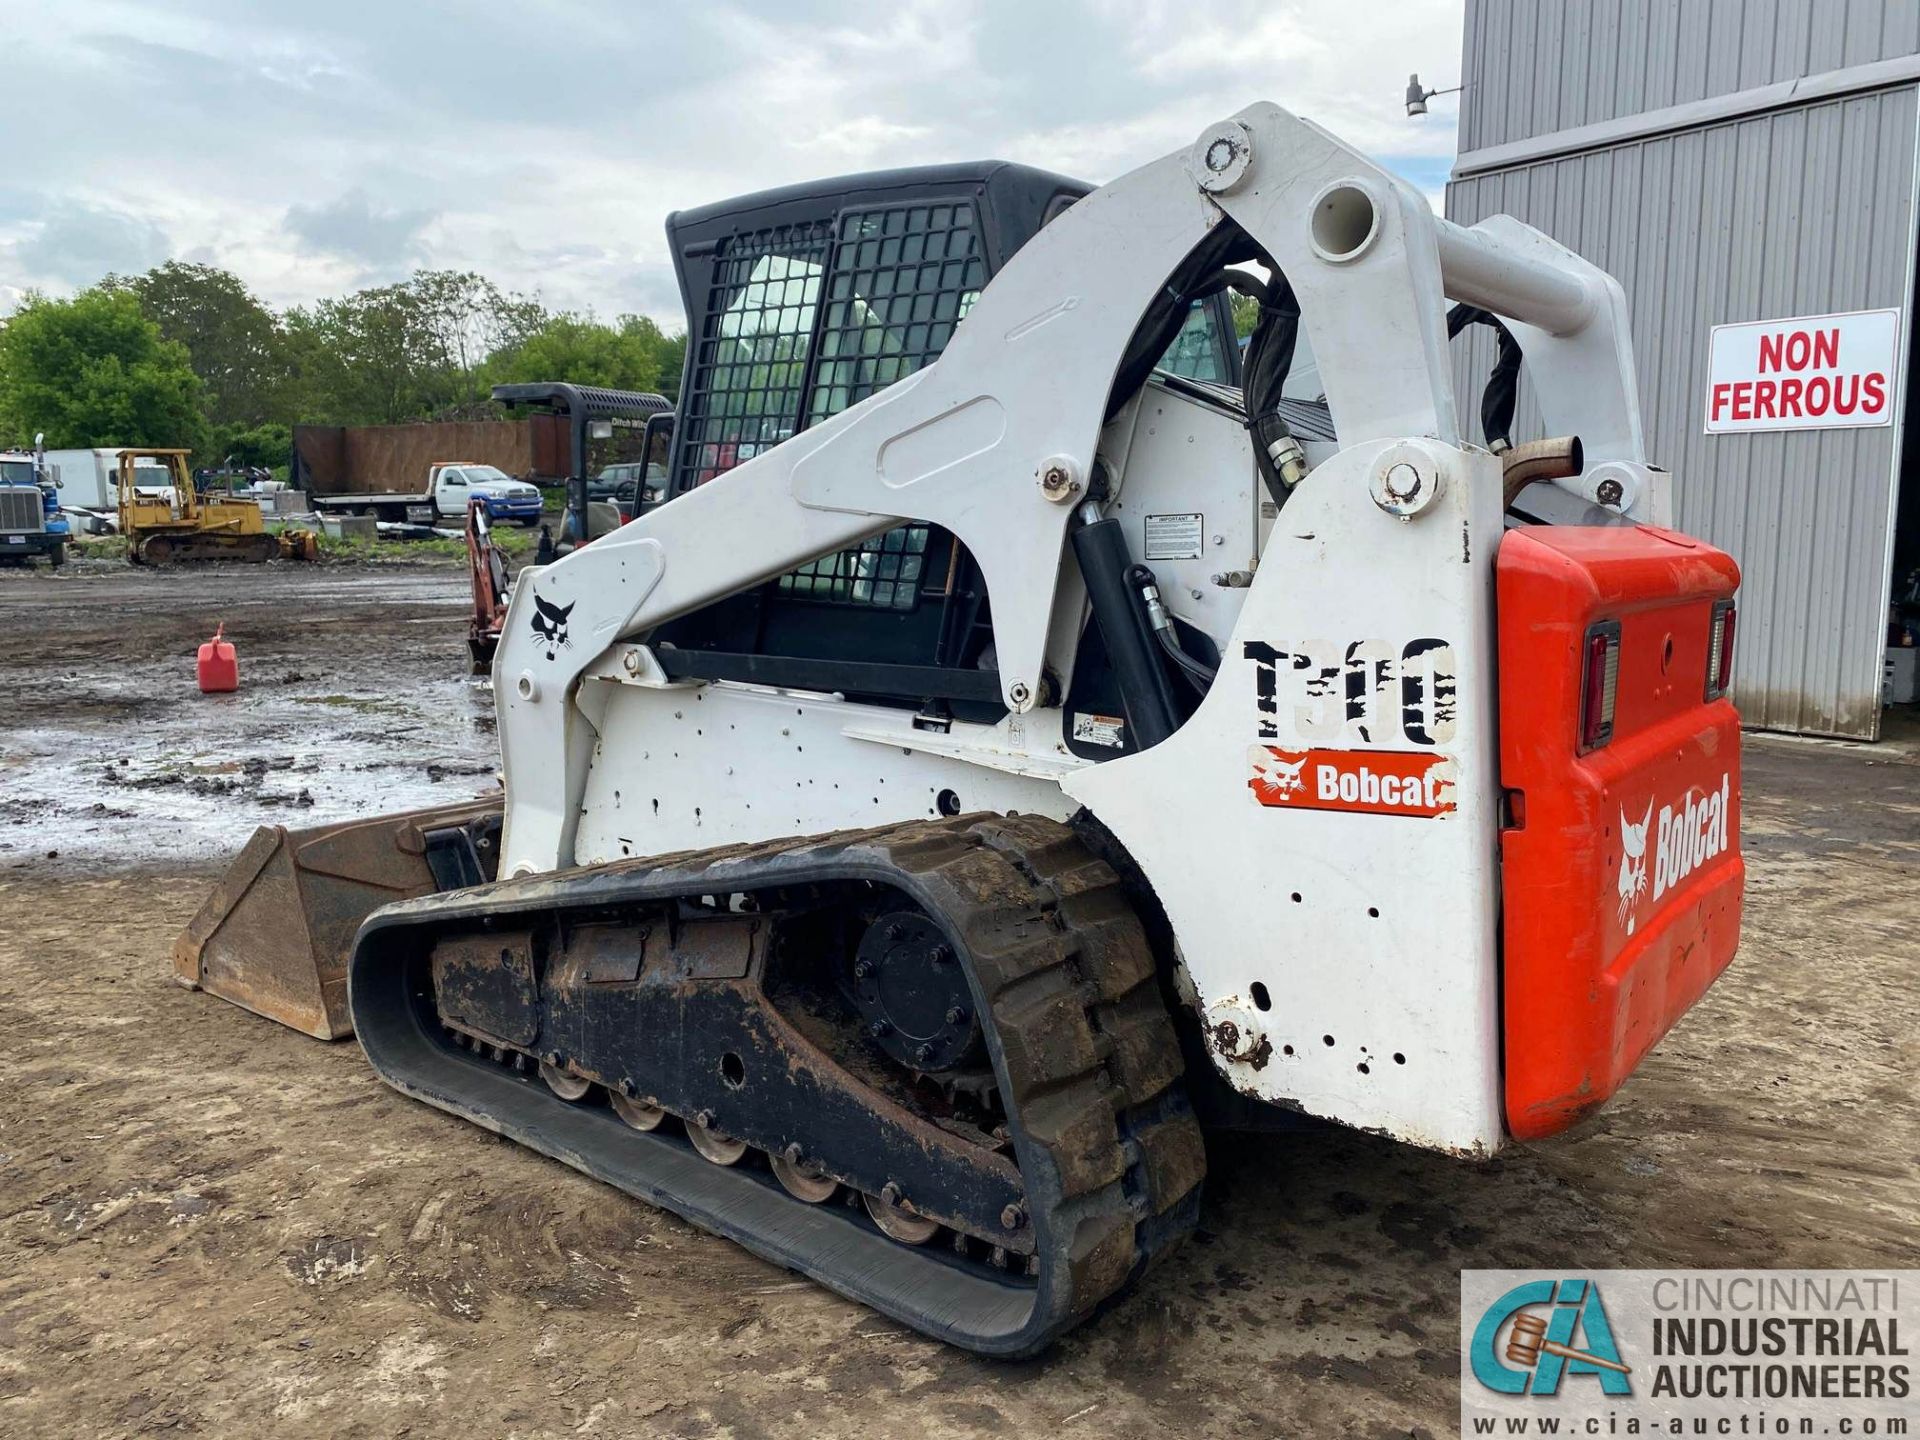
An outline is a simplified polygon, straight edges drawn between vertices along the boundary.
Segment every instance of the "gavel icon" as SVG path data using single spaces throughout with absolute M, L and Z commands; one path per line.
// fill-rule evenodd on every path
M 1541 1317 L 1523 1312 L 1514 1316 L 1506 1350 L 1506 1357 L 1509 1362 L 1529 1368 L 1536 1367 L 1543 1353 L 1580 1361 L 1623 1374 L 1631 1373 L 1630 1367 L 1625 1364 L 1571 1348 L 1546 1338 L 1547 1321 Z

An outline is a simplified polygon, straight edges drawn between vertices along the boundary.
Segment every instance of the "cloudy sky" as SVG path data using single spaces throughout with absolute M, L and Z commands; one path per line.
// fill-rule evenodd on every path
M 1412 70 L 1433 86 L 1458 80 L 1463 0 L 900 0 L 871 6 L 815 0 L 519 0 L 513 4 L 426 0 L 170 0 L 0 0 L 6 98 L 0 117 L 0 314 L 29 286 L 60 293 L 174 257 L 230 267 L 272 305 L 285 306 L 400 277 L 417 265 L 477 270 L 557 307 L 681 319 L 661 224 L 668 211 L 825 174 L 994 156 L 1102 181 L 1188 142 L 1206 124 L 1256 99 L 1273 99 L 1325 125 L 1437 195 L 1455 151 L 1454 96 L 1417 121 L 1404 115 L 1401 93 Z

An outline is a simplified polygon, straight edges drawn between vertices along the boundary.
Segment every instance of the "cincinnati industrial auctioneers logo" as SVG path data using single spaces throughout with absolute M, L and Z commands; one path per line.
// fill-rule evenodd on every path
M 1591 1269 L 1570 1275 L 1562 1270 L 1464 1269 L 1461 1273 L 1459 1352 L 1462 1435 L 1599 1435 L 1603 1436 L 1734 1435 L 1920 1436 L 1920 1392 L 1911 1373 L 1911 1335 L 1920 1334 L 1920 1272 Z
M 1592 1377 L 1603 1395 L 1631 1396 L 1630 1367 L 1623 1359 L 1597 1285 L 1583 1277 L 1534 1281 L 1515 1286 L 1486 1308 L 1475 1328 L 1469 1351 L 1473 1376 L 1487 1389 L 1503 1395 L 1557 1396 L 1563 1383 L 1573 1377 Z

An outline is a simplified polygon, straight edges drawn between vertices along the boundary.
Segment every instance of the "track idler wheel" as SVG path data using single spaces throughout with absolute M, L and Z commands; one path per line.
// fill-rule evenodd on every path
M 563 1100 L 577 1102 L 584 1100 L 592 1089 L 592 1080 L 571 1073 L 551 1064 L 542 1062 L 539 1067 L 541 1077 L 552 1091 Z
M 984 1052 L 983 1036 L 965 970 L 934 919 L 917 911 L 898 911 L 880 915 L 869 925 L 860 941 L 852 968 L 851 994 L 866 1023 L 868 1036 L 891 1058 L 906 1068 L 923 1073 L 947 1072 L 978 1061 Z

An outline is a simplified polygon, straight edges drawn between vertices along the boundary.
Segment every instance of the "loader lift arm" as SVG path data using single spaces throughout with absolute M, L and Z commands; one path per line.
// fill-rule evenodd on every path
M 579 683 L 622 640 L 911 519 L 949 529 L 979 561 L 990 596 L 1002 701 L 1017 714 L 1041 704 L 1062 544 L 1075 503 L 1085 495 L 1117 368 L 1151 298 L 1220 224 L 1235 224 L 1286 276 L 1298 298 L 1343 446 L 1408 434 L 1460 442 L 1447 356 L 1445 298 L 1460 299 L 1512 320 L 1552 430 L 1585 437 L 1589 471 L 1571 486 L 1612 479 L 1619 513 L 1646 516 L 1664 494 L 1642 448 L 1622 293 L 1612 279 L 1518 222 L 1495 219 L 1469 231 L 1436 218 L 1412 188 L 1312 124 L 1265 103 L 1209 128 L 1191 148 L 1146 165 L 1071 206 L 1011 258 L 934 364 L 749 460 L 517 587 L 495 670 L 506 784 L 517 797 L 504 837 L 504 874 L 568 866 L 595 731 L 574 701 Z M 567 616 L 558 645 L 542 616 Z M 1590 508 L 1591 495 L 1572 490 L 1568 508 Z

